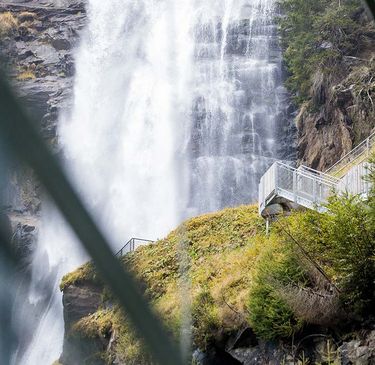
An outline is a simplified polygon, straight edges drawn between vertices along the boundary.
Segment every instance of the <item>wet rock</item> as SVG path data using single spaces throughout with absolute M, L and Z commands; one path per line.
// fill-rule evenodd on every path
M 257 346 L 258 344 L 258 340 L 255 334 L 251 328 L 246 328 L 244 329 L 239 331 L 233 339 L 233 343 L 230 339 L 228 342 L 228 348 L 232 350 L 235 349 L 240 348 Z
M 79 38 L 81 32 L 86 22 L 85 2 L 77 0 L 41 1 L 35 0 L 0 3 L 0 11 L 9 11 L 17 18 L 20 25 L 17 30 L 6 39 L 2 41 L 0 51 L 9 64 L 10 76 L 16 93 L 45 139 L 56 152 L 57 149 L 57 140 L 56 136 L 58 113 L 70 109 L 74 71 L 73 50 Z M 11 208 L 31 212 L 37 211 L 41 203 L 35 193 L 30 203 L 29 195 L 26 202 L 21 192 L 25 190 L 21 182 L 30 180 L 28 176 L 23 176 L 23 172 L 18 171 L 12 172 L 12 176 L 16 176 L 18 186 L 6 189 L 10 196 L 6 197 L 5 202 L 11 202 Z
M 13 68 L 14 84 L 15 88 L 36 121 L 50 121 L 52 128 L 47 128 L 48 131 L 52 131 L 56 122 L 51 116 L 56 117 L 57 113 L 51 113 L 51 108 L 61 103 L 63 107 L 69 107 L 70 103 L 72 80 L 66 80 L 74 77 L 74 69 L 72 51 L 86 22 L 85 2 L 76 0 L 41 3 L 35 0 L 31 0 L 24 4 L 0 4 L 0 10 L 11 11 L 23 25 L 18 33 L 5 44 L 3 50 Z M 33 76 L 28 79 L 18 78 L 18 74 L 24 71 L 30 72 Z M 47 133 L 45 138 L 50 139 L 52 133 Z M 57 93 L 64 89 L 62 94 Z
M 81 286 L 71 285 L 64 290 L 63 302 L 64 308 L 64 316 L 65 324 L 69 327 L 73 323 L 86 316 L 95 312 L 98 308 L 101 303 L 101 295 L 102 291 L 101 289 L 91 285 L 83 285 Z
M 52 40 L 52 45 L 55 49 L 59 51 L 64 50 L 70 50 L 71 48 L 71 43 L 66 39 L 56 39 Z
M 342 365 L 371 365 L 375 363 L 375 332 L 373 329 L 363 340 L 356 339 L 348 342 L 345 342 L 339 347 L 338 351 Z
M 31 226 L 26 224 L 18 223 L 15 230 L 13 237 L 13 243 L 17 255 L 20 259 L 26 265 L 30 263 L 31 258 L 36 246 L 37 236 L 37 231 L 35 226 Z
M 282 347 L 275 343 L 261 341 L 258 345 L 254 346 L 234 349 L 229 351 L 230 354 L 239 361 L 242 365 L 260 365 L 264 364 L 273 365 L 277 365 L 283 363 L 289 363 L 289 361 L 286 361 L 287 355 Z
M 64 289 L 63 301 L 64 311 L 65 334 L 64 338 L 63 351 L 60 362 L 67 365 L 80 365 L 84 363 L 89 363 L 93 365 L 105 365 L 102 359 L 95 356 L 98 352 L 103 351 L 109 345 L 109 339 L 89 338 L 81 338 L 78 334 L 74 335 L 74 331 L 72 327 L 76 322 L 82 318 L 95 312 L 102 302 L 102 289 L 88 283 L 80 285 L 71 285 Z
M 211 348 L 204 352 L 197 349 L 193 354 L 193 364 L 198 365 L 241 365 L 242 363 L 236 359 L 227 352 L 221 349 L 217 348 Z

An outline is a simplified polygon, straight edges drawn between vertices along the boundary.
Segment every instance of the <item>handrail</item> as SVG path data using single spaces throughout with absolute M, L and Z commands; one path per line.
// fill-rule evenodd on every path
M 304 165 L 300 165 L 297 169 L 298 170 L 305 170 L 316 175 L 320 176 L 325 179 L 330 180 L 335 183 L 338 183 L 340 179 L 324 172 L 320 171 L 314 169 Z
M 325 174 L 330 174 L 334 173 L 340 176 L 340 172 L 344 170 L 348 165 L 351 162 L 350 157 L 355 156 L 355 153 L 362 148 L 365 147 L 365 149 L 355 158 L 359 158 L 362 155 L 366 153 L 367 152 L 368 154 L 370 150 L 375 144 L 375 131 L 372 133 L 364 140 L 345 155 L 338 161 L 333 165 L 331 167 L 324 171 Z M 334 170 L 343 163 L 347 158 L 348 160 L 339 170 L 335 171 Z
M 281 166 L 288 169 L 289 170 L 295 172 L 297 172 L 299 176 L 301 176 L 309 178 L 314 177 L 312 178 L 317 179 L 321 182 L 329 184 L 333 186 L 335 186 L 340 179 L 331 176 L 324 173 L 321 173 L 320 171 L 305 167 L 305 166 L 301 165 L 300 167 L 296 168 L 295 168 L 280 161 L 276 161 L 274 164 Z M 301 167 L 302 166 L 303 166 L 303 170 L 299 168 Z M 306 170 L 309 170 L 305 172 L 302 171 L 306 169 Z
M 268 204 L 275 199 L 283 198 L 303 206 L 311 208 L 324 202 L 329 196 L 331 191 L 335 190 L 340 180 L 331 176 L 316 170 L 302 166 L 295 168 L 280 161 L 276 161 L 261 178 L 259 188 L 259 213 L 261 214 Z
M 136 242 L 142 242 L 150 244 L 156 242 L 152 240 L 139 238 L 134 237 L 130 239 L 124 244 L 124 246 L 114 255 L 117 257 L 122 257 L 124 254 L 135 251 L 136 247 Z
M 372 134 L 330 168 L 323 172 L 311 168 L 303 165 L 295 168 L 283 162 L 279 161 L 274 162 L 261 178 L 259 185 L 259 212 L 261 215 L 266 207 L 273 202 L 277 202 L 283 199 L 311 209 L 324 210 L 322 203 L 324 204 L 333 191 L 355 191 L 364 194 L 370 189 L 362 184 L 364 173 L 359 167 L 364 160 L 369 156 L 371 149 L 375 147 L 375 130 Z M 354 170 L 354 165 L 358 167 Z

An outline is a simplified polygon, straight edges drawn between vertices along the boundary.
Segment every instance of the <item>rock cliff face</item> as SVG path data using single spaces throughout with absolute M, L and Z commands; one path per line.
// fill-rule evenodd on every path
M 302 106 L 296 120 L 298 131 L 298 158 L 301 163 L 319 170 L 326 170 L 369 135 L 375 126 L 374 94 L 375 58 L 375 50 L 371 47 L 369 52 L 361 58 L 355 59 L 349 58 L 342 65 L 342 75 L 338 75 L 335 81 L 326 80 L 318 70 L 315 76 L 315 83 L 312 91 L 313 103 Z
M 76 1 L 56 2 L 29 1 L 25 3 L 0 3 L 0 12 L 7 12 L 13 16 L 15 23 L 14 28 L 2 40 L 2 48 L 6 54 L 9 65 L 10 75 L 14 85 L 15 89 L 37 123 L 46 139 L 53 144 L 56 137 L 56 122 L 60 111 L 66 109 L 69 104 L 74 73 L 73 50 L 75 45 L 79 38 L 79 33 L 85 23 L 85 10 L 83 1 Z
M 375 29 L 372 24 L 371 17 L 367 16 L 363 8 L 352 15 L 355 22 L 362 27 L 357 46 L 353 51 L 346 55 L 345 50 L 340 50 L 343 54 L 341 59 L 337 60 L 332 70 L 324 66 L 319 66 L 312 74 L 312 85 L 309 95 L 309 100 L 303 104 L 296 119 L 296 123 L 298 130 L 298 162 L 319 170 L 326 170 L 367 137 L 375 128 L 375 109 L 374 105 L 375 93 Z M 319 46 L 334 51 L 334 44 L 328 43 Z
M 97 354 L 105 351 L 109 343 L 109 339 L 97 337 L 89 339 L 81 337 L 74 332 L 74 326 L 79 320 L 96 312 L 102 304 L 102 288 L 89 283 L 72 285 L 65 289 L 63 298 L 65 330 L 65 337 L 63 351 L 60 361 L 63 364 L 76 365 L 80 365 L 89 359 L 90 364 L 103 364 L 100 358 L 97 358 Z
M 56 150 L 58 114 L 62 111 L 68 109 L 70 105 L 74 71 L 73 49 L 79 38 L 79 34 L 85 23 L 86 18 L 84 4 L 82 0 L 56 1 L 24 1 L 0 2 L 0 54 L 16 92 L 35 122 L 37 127 L 51 147 Z M 9 161 L 7 168 L 7 178 L 2 184 L 1 209 L 9 215 L 13 224 L 15 248 L 22 260 L 26 264 L 35 245 L 37 229 L 37 223 L 40 207 L 40 188 L 32 172 L 14 161 Z

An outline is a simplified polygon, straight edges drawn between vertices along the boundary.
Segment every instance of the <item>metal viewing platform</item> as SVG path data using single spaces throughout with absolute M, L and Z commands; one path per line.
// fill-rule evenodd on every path
M 371 188 L 371 184 L 363 178 L 368 174 L 369 164 L 367 161 L 370 156 L 375 150 L 375 133 L 372 133 L 369 137 L 351 151 L 325 172 L 318 171 L 302 165 L 296 168 L 279 161 L 275 162 L 266 172 L 261 178 L 259 186 L 259 214 L 266 218 L 272 216 L 301 207 L 312 209 L 322 212 L 326 210 L 323 204 L 327 203 L 329 196 L 337 192 L 345 192 L 362 195 L 364 199 L 368 194 Z

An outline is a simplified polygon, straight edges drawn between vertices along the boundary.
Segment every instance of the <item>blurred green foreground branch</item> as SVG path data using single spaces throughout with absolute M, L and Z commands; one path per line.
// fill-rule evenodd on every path
M 183 363 L 182 359 L 177 346 L 167 333 L 159 320 L 151 310 L 147 302 L 140 292 L 138 283 L 128 271 L 122 267 L 119 261 L 113 255 L 108 243 L 79 198 L 61 168 L 59 164 L 35 129 L 32 123 L 13 94 L 3 74 L 0 74 L 0 130 L 1 136 L 11 151 L 22 161 L 28 164 L 35 172 L 41 182 L 64 216 L 91 257 L 98 271 L 103 279 L 108 285 L 124 310 L 131 320 L 139 336 L 144 339 L 145 344 L 153 356 L 154 360 L 163 365 L 178 365 Z

